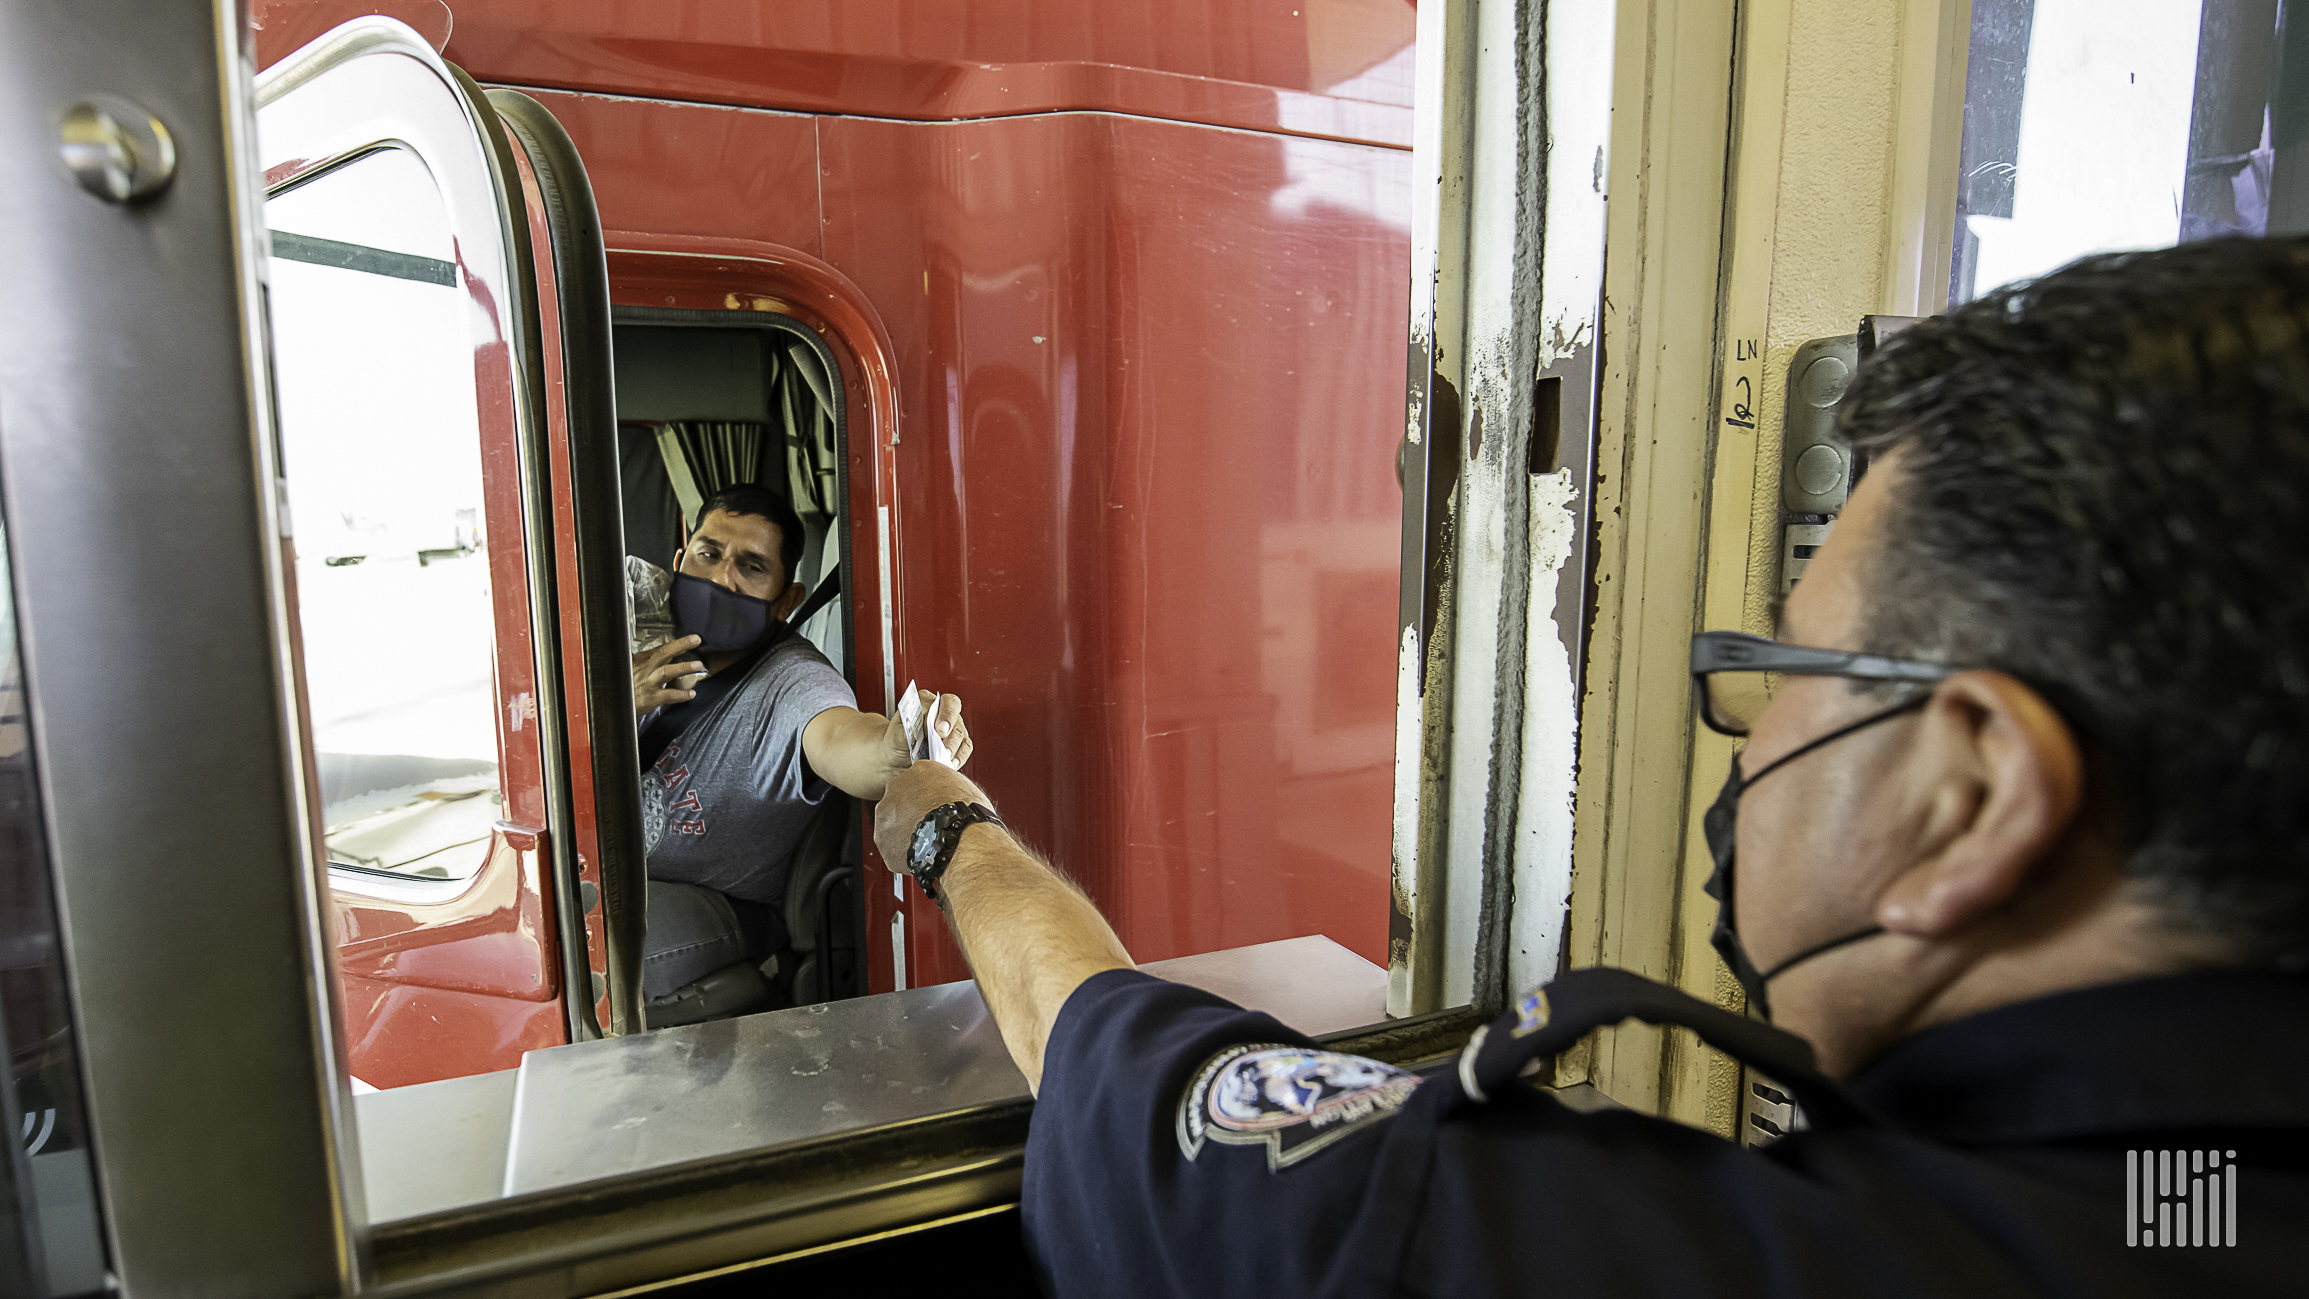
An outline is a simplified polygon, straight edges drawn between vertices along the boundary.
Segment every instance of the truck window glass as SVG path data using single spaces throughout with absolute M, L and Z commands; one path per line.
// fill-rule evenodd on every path
M 482 865 L 501 806 L 492 671 L 492 626 L 472 348 L 447 214 L 424 164 L 406 150 L 386 147 L 271 198 L 266 207 L 272 242 L 271 301 L 283 460 L 294 539 L 298 609 L 328 852 L 332 865 L 438 879 L 467 879 Z
M 90 1292 L 104 1286 L 106 1269 L 82 1110 L 79 1055 L 66 998 L 60 918 L 56 912 L 44 837 L 4 535 L 0 535 L 0 1044 L 7 1051 L 7 1086 L 0 1089 L 0 1129 L 10 1144 L 0 1172 L 0 1193 L 14 1187 L 13 1217 L 0 1216 L 0 1293 L 41 1298 Z
M 2290 232 L 2289 203 L 2278 193 L 2271 124 L 2280 118 L 2278 0 L 2202 6 L 2149 0 L 1975 0 L 1969 53 L 1950 295 L 1956 304 L 2092 253 L 2155 248 L 2205 238 Z

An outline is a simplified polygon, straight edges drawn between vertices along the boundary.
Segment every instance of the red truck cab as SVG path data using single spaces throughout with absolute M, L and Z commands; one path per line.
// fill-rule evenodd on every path
M 1016 829 L 1073 871 L 1141 961 L 1321 933 L 1380 966 L 1388 963 L 1400 494 L 1395 465 L 1406 308 L 1413 6 L 1400 0 L 1164 6 L 805 4 L 274 3 L 255 5 L 286 472 L 313 738 L 316 819 L 329 855 L 342 1011 L 353 1075 L 378 1088 L 514 1067 L 523 1050 L 645 1026 L 637 958 L 647 936 L 621 583 L 627 555 L 663 564 L 686 507 L 678 464 L 789 489 L 811 534 L 800 580 L 841 592 L 805 629 L 875 711 L 908 679 L 962 696 L 979 750 L 970 767 Z M 808 896 L 790 895 L 775 1005 L 967 978 L 937 910 L 875 860 L 862 808 L 846 802 L 813 839 Z M 404 50 L 346 56 L 347 19 L 380 11 L 440 52 L 446 75 Z

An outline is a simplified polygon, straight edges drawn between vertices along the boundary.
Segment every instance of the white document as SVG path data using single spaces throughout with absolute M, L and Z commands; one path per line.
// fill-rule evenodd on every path
M 951 755 L 942 738 L 936 733 L 932 718 L 926 715 L 918 684 L 910 680 L 898 703 L 897 712 L 913 757 L 951 764 Z

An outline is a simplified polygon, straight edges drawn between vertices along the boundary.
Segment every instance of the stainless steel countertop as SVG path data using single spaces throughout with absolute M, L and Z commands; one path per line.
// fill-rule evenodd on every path
M 961 982 L 528 1052 L 518 1070 L 364 1095 L 356 1103 L 372 1222 L 437 1211 L 475 1202 L 1020 1098 L 1027 1093 L 972 982 Z M 1319 1034 L 1380 1022 L 1384 1015 L 1387 972 L 1326 938 L 1313 936 L 1147 964 L 1143 970 L 1268 1012 L 1302 1033 Z
M 530 1052 L 520 1068 L 504 1192 L 515 1194 L 1024 1097 L 1027 1091 L 973 983 L 962 982 Z M 1200 987 L 1271 1014 L 1303 1032 L 1320 1033 L 1379 1021 L 1384 1015 L 1386 971 L 1319 935 L 1149 964 L 1147 973 Z
M 505 1158 L 510 1138 L 517 1069 L 500 1071 L 356 1095 L 354 1104 L 369 1220 L 384 1221 L 496 1199 L 502 1194 Z
M 1005 1051 L 973 984 L 955 983 L 529 1052 L 520 1070 L 503 1192 L 510 1195 L 956 1109 L 1006 1101 L 1025 1095 L 1025 1084 Z

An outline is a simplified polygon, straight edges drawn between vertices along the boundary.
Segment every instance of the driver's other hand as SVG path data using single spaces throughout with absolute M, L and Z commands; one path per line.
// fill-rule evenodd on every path
M 931 810 L 951 802 L 974 802 L 992 806 L 991 800 L 979 786 L 946 764 L 924 759 L 892 774 L 882 799 L 876 804 L 874 830 L 876 845 L 886 866 L 895 873 L 905 873 L 909 843 L 916 826 Z
M 689 635 L 633 656 L 633 690 L 637 715 L 644 715 L 657 709 L 686 701 L 695 697 L 694 685 L 706 671 L 705 663 L 685 657 L 701 642 L 701 636 Z

